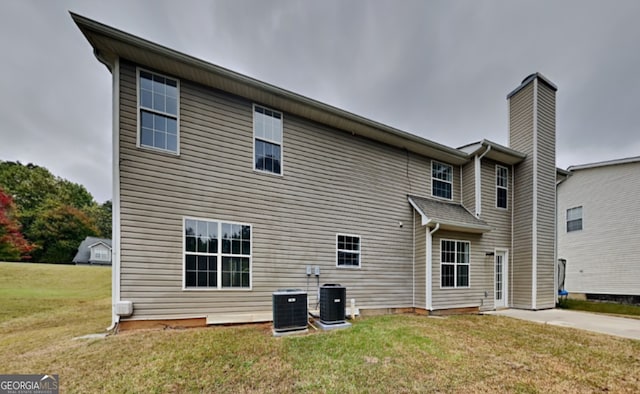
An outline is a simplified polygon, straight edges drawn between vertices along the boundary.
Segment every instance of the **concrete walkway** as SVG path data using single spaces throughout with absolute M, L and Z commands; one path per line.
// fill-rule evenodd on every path
M 541 323 L 565 327 L 569 327 L 637 340 L 640 340 L 640 319 L 624 318 L 585 312 L 559 309 L 554 309 L 534 311 L 515 309 L 507 309 L 503 310 L 487 312 L 485 313 L 490 314 L 504 316 Z

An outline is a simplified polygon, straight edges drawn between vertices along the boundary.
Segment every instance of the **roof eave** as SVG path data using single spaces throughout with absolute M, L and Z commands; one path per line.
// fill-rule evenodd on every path
M 432 218 L 428 226 L 433 228 L 438 222 L 440 225 L 440 229 L 443 230 L 462 232 L 469 233 L 482 234 L 490 231 L 493 229 L 489 226 L 477 225 L 471 225 L 471 224 L 455 222 Z
M 620 165 L 633 163 L 640 162 L 640 156 L 634 156 L 636 157 L 631 157 L 598 162 L 579 165 L 575 165 L 567 167 L 567 172 L 571 173 L 572 172 L 577 170 L 581 170 L 595 168 L 610 166 L 616 165 Z
M 481 155 L 485 153 L 490 146 L 490 149 L 485 157 L 509 165 L 515 165 L 525 160 L 526 154 L 520 152 L 489 140 L 483 139 L 483 140 L 457 148 L 466 152 L 472 157 L 477 155 Z
M 468 155 L 461 151 L 383 124 L 318 101 L 232 71 L 116 29 L 71 12 L 71 17 L 92 46 L 98 59 L 106 64 L 121 57 L 136 63 L 230 93 L 328 126 L 416 153 L 457 165 L 463 164 L 469 160 Z

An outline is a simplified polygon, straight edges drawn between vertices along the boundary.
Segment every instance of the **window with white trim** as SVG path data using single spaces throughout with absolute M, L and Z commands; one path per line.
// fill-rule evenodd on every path
M 283 118 L 281 113 L 254 104 L 254 169 L 256 170 L 282 175 L 282 150 L 283 128 Z
M 97 260 L 106 261 L 110 260 L 110 251 L 106 248 L 102 246 L 97 246 L 92 249 L 93 255 L 94 253 L 93 259 Z
M 466 241 L 448 240 L 441 240 L 441 287 L 448 288 L 469 287 L 470 273 L 470 242 Z
M 360 237 L 355 235 L 337 234 L 336 239 L 336 245 L 337 253 L 336 255 L 338 267 L 360 267 Z
M 139 146 L 147 147 L 178 154 L 178 110 L 179 84 L 177 80 L 139 69 L 138 73 L 139 105 Z
M 579 231 L 583 229 L 582 220 L 582 206 L 567 209 L 566 220 L 566 231 L 568 232 Z
M 452 200 L 452 190 L 453 170 L 452 166 L 438 162 L 432 160 L 432 196 Z
M 505 167 L 496 164 L 496 207 L 507 209 L 508 181 L 508 169 Z
M 196 219 L 184 218 L 184 288 L 231 289 L 251 289 L 251 225 Z

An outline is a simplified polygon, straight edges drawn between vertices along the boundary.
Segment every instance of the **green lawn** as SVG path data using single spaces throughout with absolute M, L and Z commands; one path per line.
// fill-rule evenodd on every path
M 567 299 L 561 301 L 558 306 L 559 308 L 584 311 L 619 315 L 623 315 L 640 318 L 640 306 L 606 302 L 601 302 Z
M 270 325 L 219 326 L 199 329 L 171 330 L 141 330 L 93 340 L 71 340 L 75 336 L 102 331 L 110 322 L 110 270 L 106 268 L 0 263 L 0 294 L 4 311 L 0 323 L 0 373 L 59 373 L 63 392 L 279 392 L 525 392 L 640 392 L 640 342 L 566 328 L 525 322 L 498 316 L 458 316 L 441 318 L 407 315 L 383 316 L 355 320 L 352 329 L 329 332 L 315 332 L 302 336 L 273 338 Z

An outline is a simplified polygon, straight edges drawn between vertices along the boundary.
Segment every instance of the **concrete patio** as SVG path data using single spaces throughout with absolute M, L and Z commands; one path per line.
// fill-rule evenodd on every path
M 640 319 L 627 318 L 577 311 L 558 309 L 552 309 L 535 311 L 515 309 L 506 309 L 497 311 L 485 312 L 487 314 L 504 316 L 546 324 L 554 325 L 564 327 L 569 327 L 631 339 L 640 340 Z

